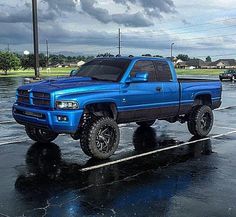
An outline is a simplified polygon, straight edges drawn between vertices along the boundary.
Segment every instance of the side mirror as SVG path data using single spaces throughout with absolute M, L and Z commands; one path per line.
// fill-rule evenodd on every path
M 148 76 L 150 75 L 146 72 L 137 72 L 135 75 L 135 77 L 132 77 L 128 78 L 126 82 L 128 83 L 132 83 L 147 82 L 148 80 Z

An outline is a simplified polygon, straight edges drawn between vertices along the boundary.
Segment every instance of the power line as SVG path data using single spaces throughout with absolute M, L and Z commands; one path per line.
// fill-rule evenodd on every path
M 212 38 L 223 37 L 236 35 L 236 33 L 234 33 L 232 34 L 217 35 L 211 36 L 201 37 L 191 38 L 175 39 L 174 40 L 175 41 L 192 41 L 202 39 L 207 39 Z M 153 38 L 152 37 L 148 37 L 136 38 L 132 38 L 135 36 L 131 36 L 133 37 L 129 39 L 133 41 L 135 40 L 138 41 L 136 40 L 141 41 L 143 39 L 148 39 L 149 41 L 156 42 L 168 42 L 172 40 L 173 42 L 173 40 L 174 39 L 166 40 L 149 40 Z M 128 40 L 127 40 L 127 41 L 131 42 Z
M 236 24 L 233 25 L 220 27 L 215 28 L 214 26 L 214 28 L 210 28 L 203 30 L 186 31 L 172 34 L 171 32 L 172 37 L 173 35 L 176 36 L 184 34 L 193 33 L 205 32 L 211 30 L 227 29 L 229 28 L 236 27 Z M 169 34 L 166 32 L 164 33 L 160 33 L 153 35 L 155 36 L 159 36 Z
M 232 20 L 236 20 L 236 17 L 232 17 L 230 18 L 224 19 L 214 20 L 216 21 L 202 23 L 196 24 L 191 24 L 187 26 L 181 27 L 169 28 L 168 30 L 184 29 L 190 28 L 198 26 L 211 25 L 215 24 L 213 23 L 218 23 Z

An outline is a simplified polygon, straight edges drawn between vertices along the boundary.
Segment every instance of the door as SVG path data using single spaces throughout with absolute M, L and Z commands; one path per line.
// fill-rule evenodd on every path
M 119 122 L 123 122 L 140 121 L 156 119 L 160 114 L 162 110 L 158 109 L 160 104 L 164 101 L 163 84 L 162 82 L 157 82 L 157 78 L 156 71 L 153 61 L 145 60 L 141 60 L 136 62 L 133 68 L 130 73 L 129 77 L 134 77 L 137 72 L 147 72 L 149 76 L 147 82 L 133 83 L 126 84 L 121 87 L 121 105 L 119 113 Z
M 173 78 L 169 64 L 165 61 L 161 60 L 155 60 L 154 63 L 156 71 L 157 79 L 157 86 L 162 86 L 162 99 L 161 97 L 159 106 L 163 108 L 162 110 L 163 110 L 161 114 L 163 119 L 164 118 L 169 117 L 174 117 L 178 114 L 179 108 L 180 91 L 179 87 L 179 83 Z

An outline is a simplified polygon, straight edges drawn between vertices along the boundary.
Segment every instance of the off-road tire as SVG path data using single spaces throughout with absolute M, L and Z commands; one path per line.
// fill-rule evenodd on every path
M 82 127 L 81 128 L 80 133 L 81 131 L 80 136 L 80 145 L 82 150 L 87 156 L 91 157 L 93 156 L 90 150 L 88 145 L 89 141 L 88 138 L 88 134 L 91 129 L 92 125 L 96 120 L 96 118 L 92 116 L 88 118 L 87 118 L 85 122 L 84 122 Z
M 38 139 L 36 133 L 36 128 L 31 127 L 27 126 L 25 126 L 25 130 L 28 137 L 34 141 L 38 141 Z
M 31 139 L 38 142 L 45 143 L 51 142 L 57 138 L 58 134 L 51 131 L 37 128 L 29 126 L 26 126 L 25 129 L 26 133 L 30 139 Z
M 150 121 L 136 122 L 137 125 L 144 127 L 148 127 L 152 126 L 155 122 L 157 120 L 150 120 Z
M 190 133 L 195 136 L 202 137 L 204 137 L 208 135 L 212 128 L 214 119 L 212 109 L 208 106 L 204 105 L 200 106 L 201 105 L 193 107 L 193 108 L 189 115 L 189 117 L 187 123 L 188 128 Z
M 82 130 L 80 143 L 81 147 L 85 154 L 86 154 L 91 157 L 98 159 L 106 159 L 110 157 L 116 150 L 118 146 L 119 142 L 120 136 L 119 128 L 115 120 L 109 117 L 102 117 L 98 119 L 92 119 L 86 123 Z M 107 134 L 101 134 L 104 133 L 107 132 Z M 106 150 L 102 149 L 106 147 Z M 105 143 L 107 147 L 104 146 Z

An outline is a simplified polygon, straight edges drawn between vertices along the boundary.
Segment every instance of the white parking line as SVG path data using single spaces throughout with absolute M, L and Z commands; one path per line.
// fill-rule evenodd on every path
M 218 128 L 232 130 L 236 130 L 236 128 L 227 127 L 214 125 L 215 128 Z
M 236 105 L 232 105 L 232 106 L 221 107 L 214 110 L 215 111 L 219 111 L 233 108 L 236 108 Z
M 12 111 L 12 109 L 0 109 L 0 112 L 5 111 Z
M 93 170 L 108 166 L 116 164 L 127 161 L 139 158 L 150 155 L 161 152 L 177 148 L 188 145 L 193 144 L 197 142 L 206 141 L 212 139 L 218 138 L 224 136 L 234 134 L 236 133 L 236 130 L 222 134 L 215 135 L 210 137 L 204 138 L 197 140 L 186 142 L 178 145 L 172 146 L 171 146 L 164 148 L 140 154 L 132 156 L 117 160 L 110 162 L 105 163 L 97 165 L 84 168 L 83 168 L 78 171 L 83 172 L 84 172 Z
M 0 124 L 6 124 L 13 123 L 17 123 L 14 121 L 0 121 Z
M 1 142 L 0 145 L 1 146 L 12 144 L 16 143 L 20 143 L 31 140 L 27 137 L 24 137 L 24 139 L 18 140 L 13 140 L 6 142 Z

